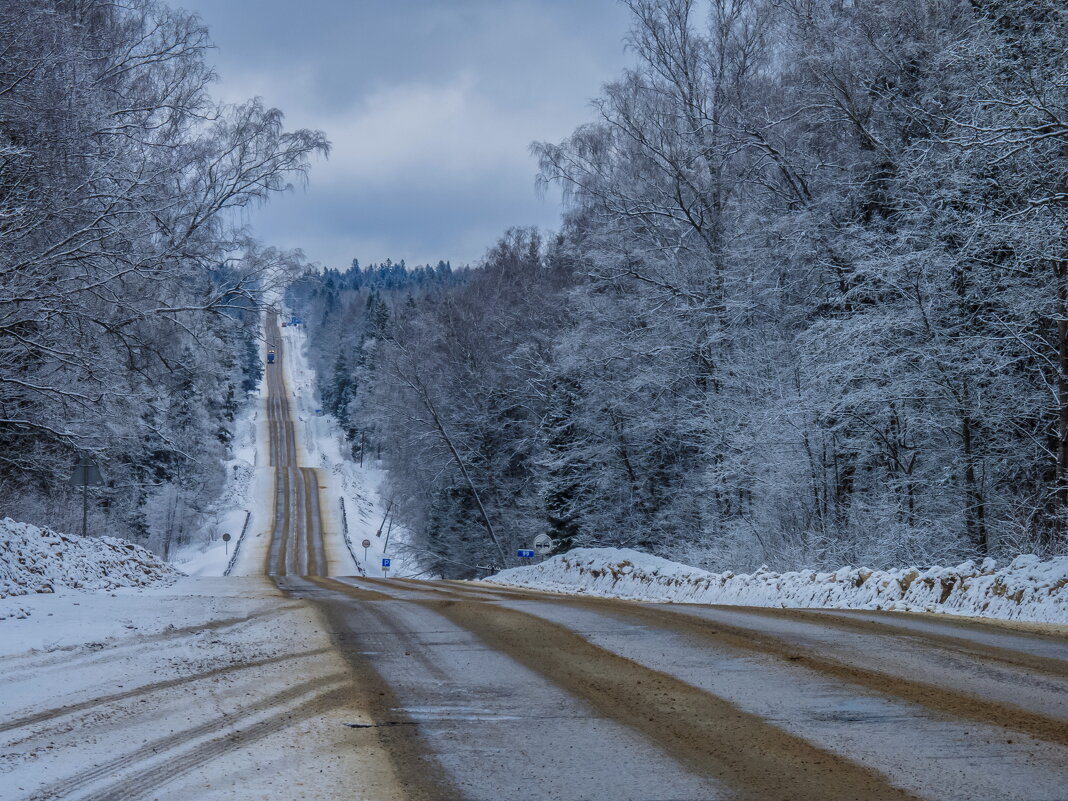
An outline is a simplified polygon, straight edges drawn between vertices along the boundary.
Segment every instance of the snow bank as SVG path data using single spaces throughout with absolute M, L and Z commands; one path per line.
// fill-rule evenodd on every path
M 145 549 L 127 541 L 110 537 L 90 538 L 64 534 L 4 518 L 0 523 L 0 598 L 35 593 L 50 593 L 62 588 L 93 590 L 143 586 L 174 581 L 182 574 Z
M 713 573 L 628 549 L 582 548 L 549 559 L 539 565 L 508 569 L 485 580 L 493 583 L 553 591 L 658 602 L 690 603 L 801 608 L 836 608 L 934 612 L 1025 621 L 1068 624 L 1068 556 L 1041 561 L 1037 556 L 1024 555 L 999 569 L 991 558 L 977 565 L 973 560 L 954 567 L 908 568 L 880 571 L 846 566 L 834 572 L 801 571 L 781 573 L 760 570 L 751 574 Z

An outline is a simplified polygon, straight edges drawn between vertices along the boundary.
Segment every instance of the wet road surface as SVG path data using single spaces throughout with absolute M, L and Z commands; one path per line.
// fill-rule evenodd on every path
M 983 624 L 906 615 L 657 605 L 558 596 L 466 583 L 284 577 L 275 581 L 289 596 L 313 602 L 357 682 L 375 697 L 357 731 L 388 732 L 387 751 L 408 798 L 505 799 L 955 799 L 1068 799 L 1068 641 L 1059 636 L 1022 633 Z

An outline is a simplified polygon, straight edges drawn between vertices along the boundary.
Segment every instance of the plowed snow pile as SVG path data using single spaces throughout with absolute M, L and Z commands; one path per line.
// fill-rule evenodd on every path
M 557 556 L 537 565 L 505 570 L 485 580 L 498 584 L 569 593 L 660 602 L 811 608 L 868 609 L 933 612 L 1068 625 L 1068 556 L 1044 560 L 1032 555 L 1019 556 L 1000 569 L 991 558 L 979 564 L 969 561 L 955 567 L 907 568 L 884 571 L 845 567 L 833 572 L 802 571 L 778 573 L 761 570 L 751 574 L 713 573 L 629 549 L 582 548 Z
M 54 592 L 62 588 L 94 590 L 142 586 L 172 581 L 183 575 L 145 549 L 132 543 L 111 537 L 91 538 L 63 534 L 5 518 L 0 523 L 0 598 L 12 595 Z

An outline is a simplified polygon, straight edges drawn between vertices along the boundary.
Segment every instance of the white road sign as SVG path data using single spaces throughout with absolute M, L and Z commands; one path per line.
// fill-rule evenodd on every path
M 534 540 L 533 545 L 534 550 L 540 555 L 550 554 L 555 547 L 555 543 L 548 535 L 543 533 L 538 535 Z

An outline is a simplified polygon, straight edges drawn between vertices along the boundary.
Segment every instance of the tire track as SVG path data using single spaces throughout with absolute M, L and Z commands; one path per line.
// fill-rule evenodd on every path
M 67 670 L 80 661 L 89 664 L 116 658 L 116 651 L 131 648 L 136 648 L 191 636 L 208 631 L 220 631 L 241 626 L 261 618 L 271 617 L 298 608 L 300 604 L 287 604 L 282 606 L 252 613 L 246 616 L 221 619 L 192 626 L 172 629 L 159 633 L 88 645 L 84 643 L 58 648 L 43 655 L 12 654 L 2 659 L 7 660 L 31 659 L 11 666 L 4 663 L 4 679 L 11 682 L 19 681 L 19 674 L 61 666 Z M 92 647 L 88 653 L 69 655 L 73 651 L 83 650 Z
M 234 673 L 281 663 L 291 660 L 311 657 L 329 653 L 331 649 L 323 648 L 224 666 L 204 672 L 148 684 L 120 693 L 102 696 L 88 700 L 51 709 L 0 722 L 0 733 L 18 729 L 70 715 L 100 706 L 127 700 L 152 693 L 165 691 L 188 684 L 220 677 Z
M 392 639 L 396 640 L 404 647 L 405 653 L 409 654 L 422 665 L 423 669 L 437 680 L 444 682 L 449 680 L 448 674 L 426 656 L 424 647 L 418 640 L 414 631 L 400 620 L 383 613 L 375 603 L 362 604 L 361 611 L 381 624 L 383 631 L 388 631 Z M 308 577 L 309 581 L 325 589 L 343 592 L 350 597 L 355 597 L 350 591 L 351 585 L 327 579 Z
M 373 604 L 352 604 L 352 600 L 397 600 L 390 597 L 357 588 L 332 579 L 308 578 L 307 583 L 330 592 L 326 597 L 318 595 L 308 598 L 318 610 L 337 650 L 349 665 L 353 685 L 361 690 L 360 706 L 370 717 L 369 723 L 394 722 L 415 723 L 389 685 L 363 653 L 369 646 L 358 616 L 372 608 Z M 395 725 L 387 727 L 375 727 L 361 730 L 375 735 L 389 757 L 394 773 L 404 790 L 407 801 L 458 801 L 464 798 L 435 757 L 426 740 L 419 734 L 417 725 Z M 289 582 L 275 582 L 282 592 L 300 590 L 299 585 L 291 586 Z
M 133 751 L 38 790 L 30 796 L 30 801 L 50 801 L 54 799 L 67 799 L 71 794 L 82 790 L 100 780 L 136 766 L 164 752 L 173 750 L 215 732 L 222 726 L 232 726 L 246 718 L 298 699 L 308 694 L 345 681 L 349 678 L 344 674 L 335 674 L 295 685 L 246 707 L 233 714 L 229 714 L 150 742 Z M 230 737 L 220 737 L 206 758 L 219 755 L 228 749 Z
M 159 765 L 87 796 L 82 801 L 129 801 L 235 749 L 246 747 L 275 733 L 326 712 L 344 702 L 348 693 L 344 688 L 339 688 L 319 695 L 296 709 L 282 712 L 270 718 L 256 722 L 239 731 L 217 737 Z

